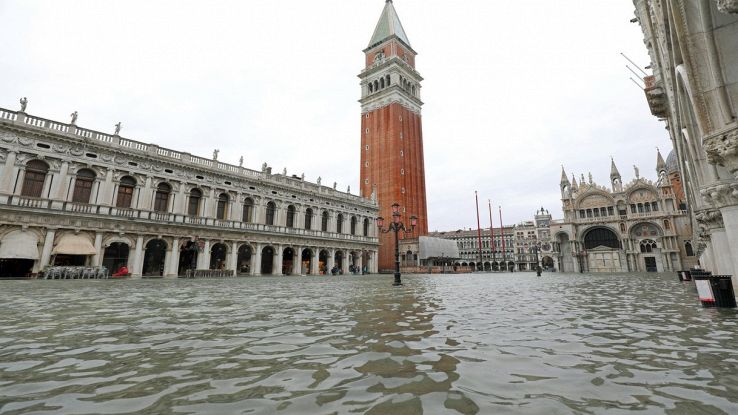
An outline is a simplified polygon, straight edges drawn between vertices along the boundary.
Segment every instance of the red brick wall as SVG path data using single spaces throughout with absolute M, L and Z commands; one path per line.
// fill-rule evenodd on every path
M 410 111 L 399 104 L 395 103 L 362 115 L 361 130 L 361 194 L 365 197 L 371 196 L 373 184 L 377 186 L 377 197 L 380 207 L 380 214 L 388 223 L 391 219 L 391 205 L 396 202 L 405 208 L 402 219 L 408 226 L 410 221 L 409 217 L 414 214 L 418 217 L 418 225 L 410 238 L 428 234 L 427 210 L 421 116 Z M 394 268 L 394 234 L 380 234 L 379 270 L 389 270 Z
M 392 41 L 385 43 L 381 46 L 365 54 L 366 58 L 366 67 L 371 66 L 374 62 L 375 55 L 382 50 L 387 58 L 394 56 L 402 58 L 407 55 L 407 62 L 411 67 L 415 68 L 415 57 L 414 53 L 402 46 L 402 44 L 393 39 Z

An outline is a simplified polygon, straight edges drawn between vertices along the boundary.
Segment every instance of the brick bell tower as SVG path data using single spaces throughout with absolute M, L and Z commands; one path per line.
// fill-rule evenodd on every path
M 412 48 L 391 0 L 387 0 L 368 47 L 365 50 L 365 68 L 359 76 L 361 83 L 361 172 L 361 195 L 368 198 L 375 192 L 380 208 L 380 215 L 387 220 L 391 220 L 391 204 L 400 203 L 404 222 L 409 226 L 409 217 L 416 214 L 419 224 L 408 238 L 427 234 L 428 230 L 422 128 L 420 89 L 422 78 L 415 68 L 415 58 L 417 54 Z M 380 241 L 378 265 L 380 271 L 394 270 L 394 235 L 388 233 L 379 235 Z

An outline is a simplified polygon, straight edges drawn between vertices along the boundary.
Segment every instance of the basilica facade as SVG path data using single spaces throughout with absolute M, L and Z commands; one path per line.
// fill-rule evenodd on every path
M 559 269 L 564 272 L 664 272 L 688 269 L 697 263 L 690 219 L 684 201 L 675 157 L 669 157 L 669 164 L 657 153 L 657 181 L 652 181 L 641 176 L 637 168 L 633 179 L 625 184 L 613 159 L 611 166 L 609 186 L 597 185 L 590 174 L 588 179 L 581 175 L 579 183 L 573 175 L 570 181 L 563 168 L 560 184 L 564 218 L 550 223 L 550 232 Z
M 76 112 L 70 124 L 28 115 L 25 110 L 28 101 L 22 99 L 20 112 L 0 108 L 0 277 L 35 276 L 51 265 L 105 267 L 112 271 L 125 266 L 133 277 L 176 277 L 192 270 L 220 270 L 229 275 L 282 275 L 321 274 L 334 269 L 348 274 L 350 268 L 376 272 L 379 246 L 375 222 L 379 209 L 376 201 L 347 193 L 304 180 L 304 176 L 289 176 L 285 172 L 275 173 L 265 164 L 260 171 L 219 162 L 216 153 L 210 159 L 121 137 L 117 128 L 113 135 L 76 126 Z
M 634 0 L 636 22 L 640 24 L 651 61 L 649 68 L 654 72 L 644 78 L 646 99 L 652 114 L 665 122 L 674 148 L 676 165 L 681 174 L 684 192 L 694 225 L 693 243 L 702 267 L 714 273 L 734 275 L 734 286 L 738 285 L 738 185 L 738 0 L 676 0 L 672 1 L 650 0 Z

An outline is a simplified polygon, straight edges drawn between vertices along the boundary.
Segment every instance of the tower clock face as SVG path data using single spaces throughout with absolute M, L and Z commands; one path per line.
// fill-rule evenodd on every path
M 549 251 L 551 250 L 551 246 L 550 244 L 546 242 L 547 243 L 542 244 L 542 250 L 545 251 Z

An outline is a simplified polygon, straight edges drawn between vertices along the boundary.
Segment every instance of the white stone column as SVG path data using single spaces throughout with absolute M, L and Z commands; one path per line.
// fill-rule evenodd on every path
M 197 270 L 204 270 L 209 269 L 211 252 L 210 251 L 210 240 L 206 240 L 204 244 L 203 252 L 199 253 L 197 260 Z
M 329 256 L 328 257 L 327 274 L 330 274 L 332 269 L 335 265 L 335 258 L 336 250 L 334 249 L 329 249 L 328 252 Z
M 152 179 L 149 175 L 145 180 L 145 183 L 140 190 L 138 201 L 138 208 L 146 210 L 153 210 L 153 194 L 154 190 L 152 188 Z
M 99 267 L 102 263 L 104 253 L 102 249 L 102 240 L 103 234 L 100 232 L 96 232 L 95 237 L 94 246 L 96 253 L 93 257 L 93 266 Z
M 110 206 L 114 203 L 112 199 L 115 193 L 114 192 L 116 187 L 113 181 L 113 169 L 107 169 L 105 177 L 104 182 L 101 183 L 101 187 L 97 197 L 97 204 L 104 206 Z
M 52 199 L 63 200 L 65 196 L 68 171 L 69 163 L 68 161 L 62 161 L 59 173 L 54 175 L 53 184 L 52 182 L 50 194 Z
M 133 278 L 142 278 L 143 260 L 144 260 L 143 253 L 143 242 L 144 238 L 143 235 L 137 235 L 136 245 L 133 258 L 133 269 L 131 273 Z
M 261 275 L 261 258 L 263 246 L 261 243 L 256 243 L 254 252 L 252 252 L 251 261 L 251 270 L 250 274 L 253 276 L 257 276 Z
M 314 247 L 313 250 L 312 254 L 311 267 L 311 275 L 319 275 L 319 254 L 320 250 L 318 247 Z
M 178 273 L 180 252 L 180 240 L 178 237 L 174 237 L 172 241 L 171 252 L 169 256 L 169 261 L 168 265 L 165 269 L 165 277 L 178 277 Z
M 238 194 L 237 193 L 235 197 L 230 197 L 230 211 L 227 217 L 228 220 L 235 221 L 242 221 L 243 205 Z
M 13 194 L 13 189 L 14 181 L 16 177 L 16 173 L 15 164 L 17 157 L 17 151 L 9 151 L 7 155 L 5 163 L 2 168 L 0 172 L 0 194 Z
M 273 275 L 283 275 L 282 269 L 283 259 L 283 251 L 284 247 L 278 244 L 276 248 L 275 246 L 276 251 L 277 251 L 275 256 L 274 254 L 274 259 L 275 263 L 273 267 Z
M 16 183 L 14 187 L 13 194 L 17 196 L 21 195 L 23 186 L 25 173 L 25 168 L 21 169 L 19 168 L 18 172 L 14 171 L 14 172 L 12 180 L 15 180 L 15 184 Z M 47 180 L 49 175 L 50 174 L 47 174 Z M 17 179 L 16 181 L 16 177 L 17 175 Z
M 731 253 L 728 258 L 728 259 L 732 261 L 732 270 L 730 274 L 733 275 L 733 285 L 734 291 L 738 292 L 738 206 L 733 205 L 720 209 L 726 233 L 726 237 Z
M 360 251 L 359 254 L 357 262 L 358 270 L 359 275 L 361 275 L 363 271 L 363 251 Z
M 42 270 L 45 266 L 50 265 L 50 260 L 51 254 L 53 247 L 55 235 L 55 229 L 47 229 L 46 233 L 40 261 L 39 266 Z
M 733 266 L 731 257 L 734 253 L 731 253 L 725 228 L 717 228 L 711 230 L 710 236 L 714 259 L 716 267 L 712 272 L 716 275 L 726 275 L 733 274 Z
M 180 183 L 180 188 L 179 192 L 177 199 L 174 204 L 173 213 L 178 214 L 185 214 L 186 204 L 187 199 L 188 195 L 186 189 L 187 187 L 185 183 Z
M 238 242 L 232 242 L 230 251 L 229 255 L 230 255 L 227 259 L 228 269 L 233 271 L 233 276 L 237 275 L 237 269 L 238 263 L 237 265 L 238 251 Z
M 209 194 L 208 198 L 210 203 L 210 205 L 206 211 L 204 207 L 204 216 L 208 217 L 209 218 L 216 218 L 217 203 L 216 192 L 214 188 L 211 188 Z
M 63 198 L 63 200 L 68 202 L 73 200 L 74 195 L 74 191 L 76 183 L 76 176 L 71 176 L 69 180 L 69 184 L 66 188 L 66 192 Z
M 342 251 L 344 252 L 343 262 L 341 266 L 344 275 L 348 275 L 349 273 L 349 265 L 351 261 L 351 256 L 350 251 L 346 250 Z
M 292 274 L 296 276 L 299 276 L 303 274 L 302 271 L 302 251 L 303 247 L 297 246 L 295 248 L 294 246 L 293 269 Z

